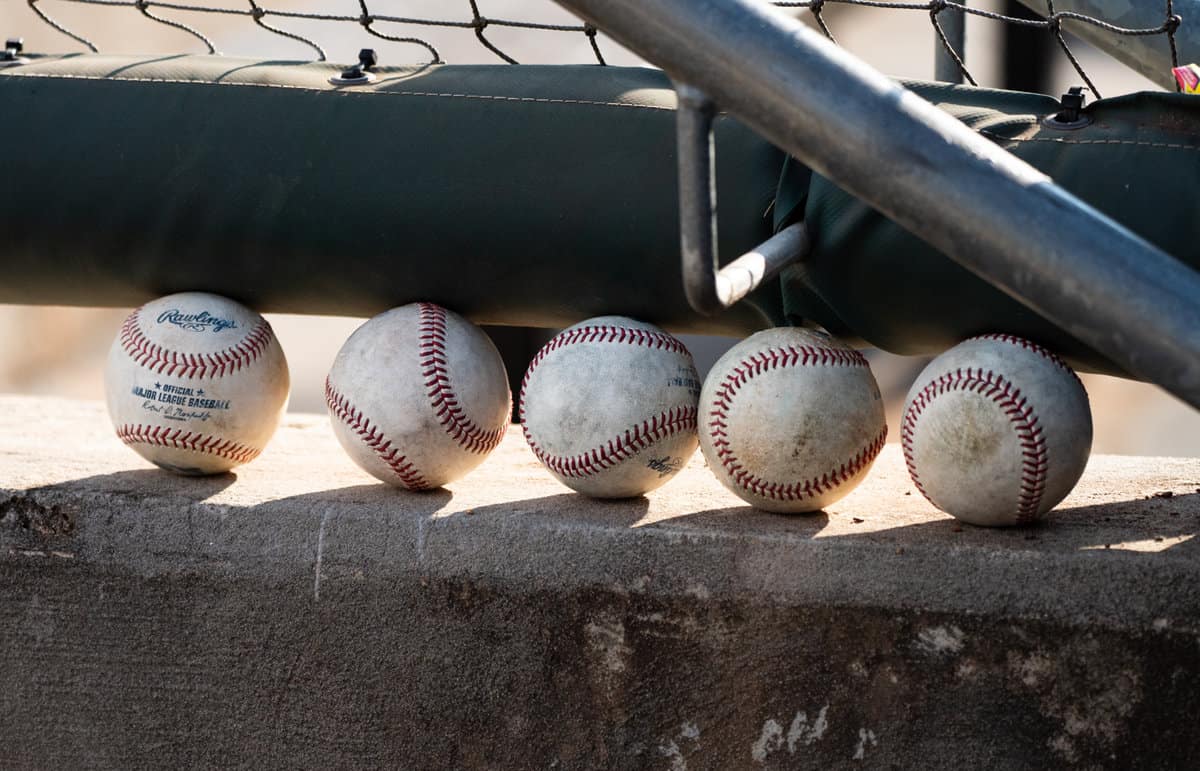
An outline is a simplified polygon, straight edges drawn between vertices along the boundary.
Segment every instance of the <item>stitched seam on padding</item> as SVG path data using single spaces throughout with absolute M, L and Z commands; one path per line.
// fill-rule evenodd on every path
M 675 112 L 673 107 L 641 104 L 541 97 L 529 97 L 455 93 L 451 92 L 434 92 L 383 90 L 352 90 L 281 84 L 232 82 L 217 82 L 206 80 L 98 76 L 88 75 L 53 73 L 4 73 L 1 77 L 40 78 L 75 80 L 177 84 L 208 86 L 263 88 L 306 91 L 316 93 L 332 93 L 358 97 L 377 96 L 396 96 L 512 102 L 610 107 Z

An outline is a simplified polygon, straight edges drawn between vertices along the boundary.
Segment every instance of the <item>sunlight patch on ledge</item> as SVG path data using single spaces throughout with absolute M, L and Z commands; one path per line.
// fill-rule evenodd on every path
M 1177 536 L 1163 537 L 1147 540 L 1130 541 L 1108 544 L 1093 545 L 1082 547 L 1082 550 L 1121 550 L 1147 553 L 1164 551 L 1194 538 L 1196 534 L 1186 534 Z

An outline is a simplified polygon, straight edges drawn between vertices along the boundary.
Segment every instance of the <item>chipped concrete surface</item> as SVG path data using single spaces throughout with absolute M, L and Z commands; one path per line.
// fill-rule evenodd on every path
M 933 627 L 919 632 L 917 642 L 918 646 L 928 652 L 935 654 L 955 654 L 963 649 L 963 631 L 954 625 Z
M 622 768 L 1157 767 L 1184 764 L 1200 750 L 1200 737 L 1181 716 L 1200 711 L 1200 576 L 1194 536 L 1200 526 L 1200 460 L 1098 458 L 1047 526 L 994 532 L 960 525 L 933 510 L 910 488 L 896 446 L 889 446 L 864 486 L 824 513 L 790 517 L 753 512 L 709 476 L 698 455 L 676 480 L 645 498 L 600 504 L 572 494 L 544 473 L 515 432 L 474 474 L 445 490 L 411 495 L 378 485 L 343 456 L 322 416 L 291 416 L 259 461 L 222 477 L 183 480 L 152 469 L 116 440 L 98 404 L 0 396 L 0 715 L 4 767 L 183 765 Z

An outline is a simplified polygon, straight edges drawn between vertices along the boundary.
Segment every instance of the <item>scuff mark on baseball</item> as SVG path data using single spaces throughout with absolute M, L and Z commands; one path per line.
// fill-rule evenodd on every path
M 1007 334 L 989 334 L 972 338 L 939 355 L 924 369 L 910 389 L 901 426 L 902 445 L 909 474 L 918 490 L 937 508 L 973 525 L 994 526 L 1030 524 L 1044 517 L 1076 485 L 1088 462 L 1092 438 L 1092 423 L 1087 394 L 1075 373 L 1056 354 L 1027 340 Z
M 567 329 L 549 341 L 536 355 L 523 378 L 520 407 L 523 432 L 532 451 L 559 481 L 580 493 L 601 499 L 638 496 L 664 484 L 684 466 L 696 450 L 697 401 L 701 384 L 690 353 L 680 341 L 655 326 L 624 317 L 612 316 L 589 319 Z
M 326 381 L 326 401 L 335 435 L 351 459 L 368 473 L 391 485 L 410 490 L 424 490 L 439 487 L 460 478 L 479 465 L 502 440 L 511 415 L 511 398 L 507 376 L 499 351 L 483 331 L 459 315 L 432 303 L 415 303 L 389 310 L 367 321 L 350 336 L 337 355 Z
M 849 493 L 865 477 L 887 436 L 884 408 L 878 387 L 864 356 L 821 332 L 797 328 L 778 328 L 759 332 L 733 347 L 716 363 L 706 379 L 701 396 L 700 444 L 711 471 L 726 487 L 754 507 L 773 512 L 803 512 L 819 510 Z

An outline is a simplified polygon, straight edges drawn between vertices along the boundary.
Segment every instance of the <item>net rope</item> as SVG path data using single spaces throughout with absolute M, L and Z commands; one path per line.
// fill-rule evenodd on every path
M 433 64 L 445 63 L 434 44 L 418 36 L 389 34 L 377 25 L 391 25 L 470 30 L 481 45 L 505 63 L 518 64 L 518 60 L 488 36 L 488 28 L 511 28 L 580 34 L 586 37 L 597 64 L 606 64 L 597 36 L 599 30 L 591 24 L 549 24 L 536 21 L 497 18 L 484 15 L 477 0 L 457 0 L 463 16 L 459 18 L 410 17 L 375 13 L 380 0 L 352 0 L 359 13 L 325 13 L 268 7 L 258 0 L 229 0 L 242 6 L 221 6 L 163 0 L 50 0 L 54 2 L 130 9 L 150 20 L 187 33 L 199 41 L 211 55 L 219 52 L 210 37 L 196 27 L 165 15 L 178 13 L 249 17 L 259 28 L 310 47 L 319 61 L 327 61 L 327 53 L 318 42 L 284 27 L 289 20 L 358 24 L 371 36 L 392 42 L 421 46 L 429 55 Z M 898 10 L 921 11 L 927 13 L 937 38 L 966 81 L 977 86 L 960 53 L 952 45 L 939 20 L 939 15 L 951 11 L 1048 32 L 1095 97 L 1101 95 L 1064 35 L 1064 22 L 1091 25 L 1117 36 L 1166 36 L 1173 68 L 1179 64 L 1175 35 L 1183 20 L 1174 11 L 1173 0 L 1164 0 L 1164 20 L 1156 27 L 1139 29 L 1122 27 L 1083 13 L 1054 10 L 1054 0 L 1047 0 L 1048 16 L 1038 19 L 1014 17 L 948 0 L 905 2 L 901 0 L 805 0 L 801 2 L 772 2 L 775 7 L 809 12 L 820 31 L 831 41 L 837 42 L 822 11 L 831 4 Z M 60 23 L 45 10 L 46 0 L 26 0 L 27 4 L 46 24 L 96 53 L 100 51 L 91 40 Z
M 952 46 L 939 20 L 939 14 L 950 10 L 996 21 L 1047 31 L 1094 95 L 1099 97 L 1100 93 L 1064 36 L 1063 21 L 1069 21 L 1091 25 L 1115 35 L 1128 36 L 1146 36 L 1165 35 L 1170 49 L 1172 68 L 1179 65 L 1175 34 L 1182 23 L 1182 18 L 1174 12 L 1173 0 L 1164 0 L 1164 16 L 1162 24 L 1151 28 L 1127 28 L 1112 24 L 1102 19 L 1073 11 L 1055 11 L 1054 0 L 1046 0 L 1049 15 L 1038 20 L 1011 16 L 946 0 L 932 0 L 922 3 L 882 0 L 805 0 L 801 2 L 775 2 L 776 7 L 806 9 L 812 14 L 821 32 L 831 41 L 837 42 L 821 13 L 825 5 L 834 4 L 901 10 L 922 10 L 927 12 L 937 37 L 966 80 L 973 85 L 979 85 L 966 66 L 959 52 Z

